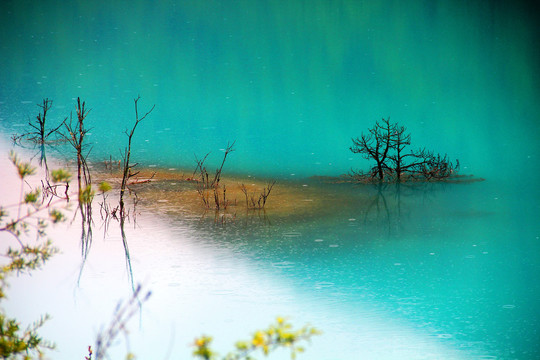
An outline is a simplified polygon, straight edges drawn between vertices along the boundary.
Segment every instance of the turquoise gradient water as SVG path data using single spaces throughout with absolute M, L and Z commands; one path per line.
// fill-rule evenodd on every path
M 166 201 L 176 195 L 165 190 L 157 202 L 148 202 L 141 192 L 136 222 L 129 221 L 125 227 L 134 279 L 154 294 L 129 324 L 130 334 L 111 349 L 111 356 L 121 358 L 129 349 L 142 358 L 190 358 L 190 343 L 199 334 L 213 334 L 216 349 L 224 355 L 237 340 L 247 338 L 252 331 L 263 327 L 278 315 L 288 316 L 295 325 L 310 323 L 325 332 L 314 339 L 303 359 L 536 359 L 538 355 L 538 299 L 540 288 L 533 278 L 540 270 L 538 261 L 540 228 L 530 217 L 512 212 L 515 200 L 487 181 L 470 184 L 435 184 L 377 188 L 369 186 L 324 185 L 328 200 L 328 216 L 322 218 L 315 213 L 283 217 L 271 211 L 216 224 L 212 213 L 188 214 Z M 48 228 L 49 235 L 61 250 L 43 270 L 12 280 L 8 300 L 4 305 L 9 314 L 27 323 L 47 312 L 53 317 L 40 334 L 59 345 L 52 358 L 65 359 L 80 357 L 97 332 L 107 324 L 117 300 L 128 297 L 131 290 L 118 223 L 112 221 L 106 229 L 95 210 L 94 239 L 87 257 L 81 261 L 78 222 Z M 346 204 L 331 201 L 339 195 L 348 194 L 350 199 Z M 11 199 L 17 195 L 2 187 L 1 199 Z M 281 352 L 270 359 L 290 358 Z M 5 156 L 0 164 L 8 165 Z
M 13 132 L 22 132 L 43 98 L 54 99 L 48 119 L 56 125 L 73 111 L 78 96 L 92 109 L 88 117 L 92 161 L 118 158 L 127 141 L 124 131 L 134 123 L 133 99 L 140 94 L 140 112 L 156 107 L 135 132 L 133 160 L 145 165 L 193 169 L 195 153 L 199 158 L 211 150 L 210 165 L 217 164 L 226 142 L 236 140 L 236 150 L 229 158 L 224 172 L 276 177 L 280 181 L 318 175 L 338 175 L 370 165 L 348 150 L 351 140 L 384 116 L 409 128 L 415 148 L 424 146 L 460 159 L 462 173 L 475 175 L 487 181 L 469 184 L 438 184 L 425 188 L 383 189 L 326 185 L 326 192 L 345 191 L 359 206 L 328 203 L 333 215 L 324 219 L 308 215 L 284 222 L 269 214 L 270 223 L 232 224 L 224 229 L 207 222 L 181 218 L 174 208 L 148 206 L 137 231 L 128 232 L 136 278 L 156 293 L 141 317 L 141 327 L 132 334 L 135 354 L 150 359 L 153 353 L 189 358 L 189 342 L 203 331 L 215 335 L 222 350 L 278 315 L 291 315 L 295 323 L 311 322 L 326 333 L 314 341 L 310 359 L 398 358 L 463 359 L 475 358 L 537 359 L 540 290 L 534 277 L 539 273 L 540 130 L 538 29 L 534 7 L 521 2 L 445 1 L 265 1 L 3 1 L 0 6 L 0 134 L 5 142 Z M 45 273 L 14 283 L 8 309 L 27 320 L 35 320 L 34 311 L 49 312 L 58 319 L 45 333 L 62 344 L 58 358 L 81 358 L 96 329 L 108 318 L 116 300 L 129 292 L 118 233 L 94 244 L 82 284 L 75 285 L 79 264 L 77 244 L 68 241 L 77 229 L 53 233 L 66 251 Z M 43 299 L 40 309 L 30 301 L 53 285 L 60 296 Z M 374 206 L 367 213 L 363 193 L 367 191 Z M 0 174 L 8 174 L 5 158 Z M 148 348 L 148 340 L 160 349 Z M 76 330 L 78 342 L 70 340 Z
M 538 74 L 538 32 L 532 9 L 523 4 L 502 2 L 392 1 L 291 1 L 165 1 L 103 2 L 7 1 L 2 3 L 0 91 L 2 125 L 9 127 L 37 114 L 36 104 L 46 97 L 55 100 L 50 120 L 61 120 L 74 110 L 76 96 L 84 99 L 92 110 L 87 123 L 93 128 L 94 158 L 117 156 L 125 141 L 124 131 L 134 121 L 133 100 L 140 93 L 142 111 L 156 103 L 156 109 L 140 129 L 135 142 L 139 161 L 173 166 L 193 166 L 193 156 L 226 147 L 227 141 L 237 140 L 237 151 L 229 165 L 236 171 L 286 175 L 340 174 L 365 164 L 349 152 L 350 138 L 358 135 L 384 116 L 409 127 L 416 147 L 425 146 L 459 159 L 467 170 L 482 177 L 506 173 L 519 176 L 513 169 L 538 169 Z

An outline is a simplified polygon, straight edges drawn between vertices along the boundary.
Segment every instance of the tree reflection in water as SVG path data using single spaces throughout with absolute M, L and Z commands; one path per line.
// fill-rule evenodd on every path
M 364 224 L 372 223 L 384 225 L 390 235 L 394 231 L 398 232 L 404 228 L 407 224 L 409 215 L 413 211 L 415 206 L 411 202 L 421 201 L 423 203 L 428 202 L 439 191 L 444 191 L 447 184 L 440 182 L 436 183 L 426 182 L 414 182 L 410 183 L 378 183 L 370 185 L 363 184 L 358 186 L 371 186 L 369 199 L 363 215 Z

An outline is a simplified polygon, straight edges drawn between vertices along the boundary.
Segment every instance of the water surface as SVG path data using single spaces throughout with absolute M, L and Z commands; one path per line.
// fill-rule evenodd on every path
M 204 333 L 214 335 L 219 352 L 225 354 L 235 341 L 268 324 L 278 315 L 288 316 L 298 326 L 309 322 L 325 333 L 315 338 L 306 355 L 313 359 L 356 358 L 466 359 L 471 358 L 533 358 L 537 357 L 536 336 L 539 287 L 528 280 L 538 271 L 538 227 L 526 228 L 509 210 L 515 200 L 501 197 L 499 189 L 486 182 L 463 184 L 422 184 L 378 187 L 373 185 L 326 184 L 305 182 L 325 189 L 328 211 L 315 210 L 286 216 L 279 212 L 241 214 L 242 209 L 225 223 L 216 222 L 213 212 L 186 213 L 184 208 L 153 200 L 147 203 L 144 189 L 140 190 L 137 217 L 126 224 L 132 275 L 128 269 L 118 222 L 112 221 L 106 231 L 96 210 L 92 244 L 85 260 L 81 256 L 79 220 L 50 230 L 50 235 L 62 251 L 43 271 L 13 281 L 6 310 L 28 321 L 48 312 L 54 317 L 44 329 L 43 335 L 58 342 L 59 350 L 53 358 L 71 358 L 82 355 L 100 328 L 108 322 L 117 299 L 130 297 L 132 283 L 141 283 L 154 293 L 130 324 L 129 349 L 142 358 L 156 357 L 189 358 L 190 344 L 194 337 Z M 118 356 L 127 351 L 122 343 L 112 351 Z M 335 201 L 345 194 L 349 197 L 350 203 Z
M 171 200 L 177 190 L 171 181 L 151 184 L 141 190 L 138 217 L 126 226 L 133 276 L 126 267 L 125 252 L 118 224 L 112 222 L 107 233 L 95 215 L 94 240 L 84 263 L 81 254 L 79 219 L 49 231 L 61 251 L 41 272 L 14 280 L 4 309 L 27 323 L 48 312 L 53 316 L 42 335 L 58 343 L 59 350 L 50 357 L 61 359 L 82 358 L 102 324 L 106 324 L 118 299 L 127 298 L 138 281 L 154 294 L 130 324 L 129 347 L 141 358 L 190 358 L 190 341 L 203 332 L 213 335 L 220 353 L 225 354 L 233 342 L 270 323 L 276 315 L 288 316 L 298 326 L 308 322 L 322 330 L 304 357 L 311 359 L 466 359 L 471 358 L 538 359 L 539 286 L 533 279 L 539 272 L 539 176 L 540 133 L 538 28 L 535 9 L 524 2 L 367 1 L 163 1 L 159 3 L 141 0 L 126 4 L 107 1 L 3 1 L 0 7 L 0 70 L 1 204 L 8 203 L 13 195 L 7 154 L 10 134 L 24 132 L 43 98 L 52 98 L 51 127 L 70 115 L 79 96 L 92 109 L 88 117 L 90 156 L 95 172 L 103 160 L 118 159 L 127 141 L 124 131 L 134 123 L 133 99 L 141 94 L 140 112 L 157 107 L 135 132 L 133 158 L 143 169 L 194 169 L 194 157 L 209 153 L 209 170 L 218 165 L 227 142 L 236 140 L 236 150 L 228 159 L 224 172 L 245 179 L 278 179 L 276 192 L 286 187 L 308 199 L 317 193 L 318 205 L 284 213 L 277 199 L 264 214 L 229 211 L 226 224 L 216 223 L 214 214 L 195 211 Z M 370 164 L 349 151 L 352 136 L 359 136 L 377 120 L 386 116 L 410 129 L 414 148 L 423 146 L 459 159 L 462 172 L 487 181 L 462 184 L 423 184 L 380 187 L 325 183 L 309 178 L 314 175 L 337 176 Z M 73 159 L 68 147 L 46 147 L 51 160 Z M 114 350 L 114 357 L 126 354 L 123 341 Z M 16 147 L 27 159 L 35 153 Z

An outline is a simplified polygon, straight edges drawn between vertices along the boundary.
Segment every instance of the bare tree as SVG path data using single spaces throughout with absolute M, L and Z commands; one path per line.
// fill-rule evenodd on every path
M 12 138 L 16 144 L 23 140 L 27 140 L 38 144 L 43 145 L 47 143 L 50 136 L 58 132 L 58 131 L 62 126 L 65 122 L 60 123 L 56 128 L 48 129 L 46 125 L 47 113 L 51 107 L 53 101 L 46 98 L 44 98 L 42 104 L 36 104 L 43 110 L 38 113 L 34 122 L 29 121 L 28 124 L 33 130 L 20 135 L 14 135 Z
M 90 129 L 86 128 L 84 122 L 89 112 L 85 107 L 85 102 L 81 102 L 80 98 L 77 98 L 77 118 L 75 123 L 73 123 L 72 115 L 70 115 L 69 123 L 65 119 L 63 123 L 67 133 L 62 133 L 62 135 L 72 146 L 75 149 L 77 157 L 77 169 L 78 189 L 79 197 L 83 192 L 83 183 L 85 188 L 91 185 L 91 178 L 89 169 L 86 160 L 90 151 L 90 150 L 85 154 L 86 145 L 84 141 Z
M 428 180 L 441 180 L 449 177 L 459 169 L 459 162 L 457 159 L 455 165 L 449 160 L 447 155 L 441 156 L 440 154 L 436 154 L 431 151 L 427 151 L 424 149 L 418 152 L 416 156 L 421 160 L 416 167 L 416 173 L 419 174 Z
M 416 151 L 406 150 L 411 144 L 411 135 L 406 132 L 406 128 L 397 123 L 393 124 L 383 118 L 381 122 L 376 122 L 375 126 L 369 130 L 369 134 L 362 134 L 360 138 L 352 139 L 354 145 L 349 148 L 354 153 L 363 154 L 365 158 L 375 160 L 375 165 L 367 176 L 369 180 L 377 179 L 381 181 L 388 179 L 401 182 L 404 178 L 416 180 L 420 179 L 429 180 L 440 180 L 450 177 L 459 167 L 459 161 L 456 166 L 448 159 L 447 155 L 442 156 L 424 148 Z M 356 178 L 361 180 L 367 177 L 364 173 L 353 171 L 351 175 Z
M 363 154 L 366 159 L 375 159 L 376 165 L 372 170 L 372 174 L 378 176 L 381 181 L 384 179 L 385 168 L 387 168 L 386 162 L 388 154 L 392 146 L 392 135 L 395 126 L 390 124 L 389 119 L 385 119 L 383 118 L 381 123 L 377 121 L 374 127 L 368 130 L 369 134 L 361 134 L 361 138 L 352 138 L 353 144 L 349 149 L 354 153 L 358 153 Z
M 139 96 L 134 100 L 135 112 L 135 123 L 133 127 L 129 133 L 126 129 L 126 132 L 125 132 L 128 137 L 128 146 L 126 147 L 122 156 L 123 158 L 123 175 L 120 192 L 120 216 L 124 218 L 124 205 L 123 198 L 128 181 L 131 177 L 136 176 L 139 172 L 132 173 L 132 169 L 138 165 L 137 163 L 133 164 L 130 163 L 131 149 L 132 140 L 133 136 L 138 124 L 144 119 L 152 112 L 155 107 L 155 105 L 143 116 L 139 118 L 138 107 L 138 102 L 141 96 Z
M 42 100 L 42 104 L 37 104 L 41 109 L 34 121 L 28 121 L 29 131 L 22 134 L 14 134 L 12 137 L 14 144 L 23 146 L 23 143 L 28 142 L 39 146 L 40 162 L 40 166 L 44 167 L 48 175 L 48 168 L 46 156 L 46 145 L 51 145 L 57 143 L 58 139 L 57 138 L 51 139 L 54 135 L 59 135 L 59 129 L 63 127 L 64 121 L 54 128 L 48 128 L 47 114 L 52 105 L 52 100 L 46 98 Z
M 45 144 L 49 136 L 55 133 L 60 129 L 63 124 L 63 122 L 55 128 L 47 130 L 46 127 L 46 116 L 48 111 L 52 105 L 52 101 L 47 98 L 43 100 L 43 104 L 38 106 L 42 109 L 42 113 L 40 112 L 36 117 L 35 124 L 29 123 L 30 126 L 36 130 L 34 133 L 35 137 L 34 140 L 40 144 Z
M 411 144 L 411 138 L 410 134 L 405 133 L 406 129 L 404 126 L 398 126 L 398 124 L 392 125 L 393 131 L 390 135 L 390 146 L 394 152 L 388 156 L 389 159 L 393 164 L 392 168 L 395 174 L 398 183 L 401 179 L 401 175 L 406 171 L 413 165 L 410 164 L 406 165 L 406 157 L 414 157 L 414 155 L 410 153 L 405 153 L 405 148 Z
M 276 180 L 273 180 L 266 185 L 263 189 L 262 194 L 261 192 L 256 200 L 255 193 L 249 194 L 247 187 L 242 183 L 240 188 L 242 192 L 243 192 L 245 196 L 246 206 L 247 209 L 264 209 L 268 198 L 270 194 L 272 189 L 276 182 Z
M 213 190 L 213 196 L 216 209 L 227 208 L 228 204 L 228 200 L 226 198 L 226 188 L 224 184 L 223 189 L 223 201 L 220 200 L 219 193 L 219 189 L 222 171 L 228 155 L 235 150 L 234 148 L 235 142 L 234 140 L 232 143 L 228 143 L 224 153 L 223 159 L 220 167 L 215 170 L 213 177 L 211 177 L 204 163 L 210 153 L 208 153 L 201 159 L 195 158 L 197 165 L 194 171 L 193 176 L 198 172 L 200 176 L 200 179 L 197 183 L 197 191 L 205 206 L 205 207 L 210 208 L 210 203 L 209 196 L 210 198 L 209 189 Z

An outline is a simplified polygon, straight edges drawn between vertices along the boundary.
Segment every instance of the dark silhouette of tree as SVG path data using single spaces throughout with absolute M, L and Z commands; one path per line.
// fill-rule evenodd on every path
M 417 173 L 420 173 L 425 179 L 430 180 L 439 180 L 447 178 L 459 170 L 459 162 L 460 161 L 456 160 L 456 166 L 449 160 L 447 155 L 442 156 L 431 151 L 427 151 L 424 149 L 419 152 L 416 156 L 422 160 L 417 167 Z
M 361 134 L 361 138 L 352 139 L 354 145 L 349 148 L 354 153 L 358 153 L 363 154 L 366 159 L 374 159 L 377 165 L 371 169 L 372 178 L 377 175 L 382 182 L 384 178 L 385 169 L 387 168 L 386 163 L 388 153 L 392 145 L 392 134 L 394 129 L 394 125 L 390 125 L 389 119 L 382 119 L 382 124 L 377 121 L 374 127 L 368 130 L 369 134 Z
M 411 135 L 406 133 L 406 128 L 403 126 L 399 126 L 397 123 L 392 126 L 392 134 L 389 134 L 390 140 L 390 146 L 393 150 L 393 153 L 388 156 L 390 161 L 392 162 L 392 168 L 394 171 L 398 183 L 401 179 L 401 175 L 405 172 L 414 167 L 414 163 L 410 164 L 405 163 L 407 158 L 416 158 L 415 154 L 409 153 L 405 153 L 405 148 L 411 144 Z
M 89 112 L 85 107 L 85 102 L 81 102 L 80 98 L 77 98 L 77 110 L 76 108 L 77 118 L 74 124 L 71 113 L 69 121 L 64 120 L 63 124 L 65 127 L 65 132 L 61 133 L 61 134 L 66 140 L 73 147 L 76 152 L 77 158 L 77 168 L 78 190 L 79 198 L 83 195 L 84 190 L 91 186 L 91 177 L 89 168 L 87 162 L 87 158 L 91 150 L 84 154 L 87 145 L 84 141 L 90 129 L 85 126 L 85 120 Z
M 128 138 L 128 146 L 126 147 L 122 156 L 123 158 L 123 174 L 120 192 L 120 197 L 119 201 L 120 205 L 120 213 L 121 217 L 125 217 L 124 210 L 124 203 L 123 199 L 126 187 L 127 187 L 129 179 L 135 176 L 140 172 L 132 172 L 133 168 L 139 164 L 132 164 L 130 163 L 132 139 L 138 124 L 148 116 L 155 108 L 155 103 L 151 108 L 143 117 L 139 117 L 138 106 L 138 102 L 140 98 L 140 94 L 134 101 L 135 111 L 135 122 L 133 127 L 130 131 L 126 130 L 125 132 Z
M 377 121 L 374 127 L 368 130 L 368 134 L 363 134 L 358 138 L 352 138 L 353 144 L 350 148 L 351 152 L 362 154 L 366 159 L 375 161 L 375 166 L 373 166 L 368 174 L 353 171 L 351 175 L 360 180 L 377 180 L 381 181 L 392 180 L 400 182 L 405 179 L 412 180 L 441 180 L 449 177 L 458 170 L 460 162 L 456 161 L 456 166 L 449 160 L 446 154 L 442 156 L 424 148 L 415 151 L 407 150 L 411 143 L 411 135 L 407 132 L 407 128 L 396 123 L 390 123 L 389 119 L 383 118 L 381 122 Z
M 46 98 L 42 100 L 42 104 L 38 104 L 36 105 L 42 109 L 36 117 L 34 121 L 29 121 L 28 124 L 32 130 L 29 131 L 20 135 L 15 135 L 11 138 L 14 142 L 19 144 L 23 141 L 27 141 L 42 145 L 50 143 L 54 143 L 56 140 L 51 141 L 50 138 L 53 135 L 58 134 L 59 129 L 64 125 L 64 122 L 60 123 L 59 125 L 54 128 L 50 129 L 47 126 L 47 113 L 52 106 L 52 100 Z

